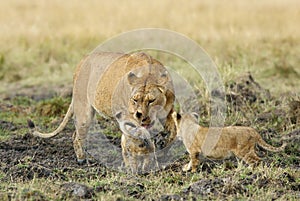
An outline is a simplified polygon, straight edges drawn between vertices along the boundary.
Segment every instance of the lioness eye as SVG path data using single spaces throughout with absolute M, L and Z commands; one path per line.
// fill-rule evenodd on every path
M 154 102 L 155 100 L 156 99 L 152 99 L 150 100 L 149 100 L 148 104 L 150 104 Z

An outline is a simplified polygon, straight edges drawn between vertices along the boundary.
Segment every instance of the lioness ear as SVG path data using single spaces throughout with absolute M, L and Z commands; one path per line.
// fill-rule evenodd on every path
M 122 116 L 122 112 L 121 111 L 117 113 L 116 112 L 115 117 L 118 119 L 116 120 L 120 120 Z
M 133 72 L 129 72 L 128 75 L 127 79 L 128 79 L 129 84 L 132 85 L 136 83 L 136 81 L 138 78 Z
M 181 116 L 178 112 L 176 117 L 178 121 L 179 120 L 181 119 Z
M 191 113 L 194 117 L 194 119 L 195 117 L 198 122 L 199 120 L 199 115 L 197 113 L 193 112 Z
M 162 73 L 161 73 L 160 77 L 158 79 L 157 84 L 160 85 L 164 85 L 169 81 L 168 72 L 166 71 Z

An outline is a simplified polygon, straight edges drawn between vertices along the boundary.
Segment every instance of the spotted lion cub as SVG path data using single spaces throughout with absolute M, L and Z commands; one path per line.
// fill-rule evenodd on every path
M 182 139 L 184 144 L 186 148 L 189 153 L 190 158 L 190 162 L 183 167 L 183 171 L 187 171 L 191 169 L 195 173 L 199 161 L 198 157 L 199 153 L 201 153 L 208 158 L 215 159 L 223 159 L 228 157 L 233 154 L 247 163 L 251 165 L 259 163 L 260 159 L 255 152 L 255 145 L 258 144 L 263 148 L 269 151 L 276 152 L 283 151 L 287 143 L 283 143 L 281 147 L 274 147 L 266 143 L 256 131 L 252 128 L 248 127 L 232 126 L 221 128 L 215 128 L 201 127 L 198 123 L 197 117 L 195 115 L 188 113 L 181 115 L 173 111 L 172 116 L 175 122 L 178 137 Z M 205 145 L 207 143 L 211 143 L 210 139 L 205 143 L 206 138 L 210 137 L 216 133 L 216 137 L 211 138 L 216 140 L 211 149 L 207 149 Z M 208 136 L 208 130 L 211 129 L 210 132 L 210 136 Z M 217 135 L 217 131 L 221 131 L 219 135 Z
M 122 132 L 121 141 L 122 154 L 123 158 L 126 168 L 130 168 L 131 172 L 134 174 L 144 172 L 153 168 L 151 166 L 153 162 L 155 166 L 157 163 L 155 153 L 155 146 L 150 134 L 148 130 L 142 126 L 138 125 L 136 121 L 128 116 L 120 112 L 116 114 L 116 118 L 119 124 L 120 128 Z

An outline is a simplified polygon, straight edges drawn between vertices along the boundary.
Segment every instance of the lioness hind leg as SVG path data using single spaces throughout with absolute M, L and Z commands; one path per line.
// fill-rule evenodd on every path
M 86 159 L 86 157 L 85 153 L 83 149 L 83 146 L 85 142 L 89 129 L 91 123 L 94 115 L 94 109 L 91 107 L 86 108 L 86 110 L 81 109 L 79 112 L 76 112 L 76 110 L 74 110 L 75 118 L 75 122 L 76 132 L 74 137 L 73 138 L 73 145 L 75 153 L 76 154 L 78 163 L 82 164 Z M 83 113 L 84 110 L 84 115 Z

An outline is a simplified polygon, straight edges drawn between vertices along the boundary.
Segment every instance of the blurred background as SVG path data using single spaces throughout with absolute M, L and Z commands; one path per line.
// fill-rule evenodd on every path
M 300 14 L 300 0 L 264 0 L 250 1 L 235 0 L 231 1 L 219 0 L 201 0 L 180 1 L 164 0 L 138 1 L 132 0 L 124 1 L 110 0 L 112 1 L 92 0 L 83 1 L 75 0 L 54 0 L 50 1 L 42 0 L 11 0 L 9 1 L 0 1 L 0 93 L 18 88 L 39 85 L 71 85 L 73 71 L 81 59 L 99 45 L 103 41 L 123 32 L 139 28 L 166 28 L 183 34 L 198 42 L 208 53 L 217 65 L 224 81 L 245 72 L 249 72 L 265 87 L 270 89 L 272 93 L 280 93 L 290 91 L 299 92 L 300 76 L 300 28 L 299 24 Z

